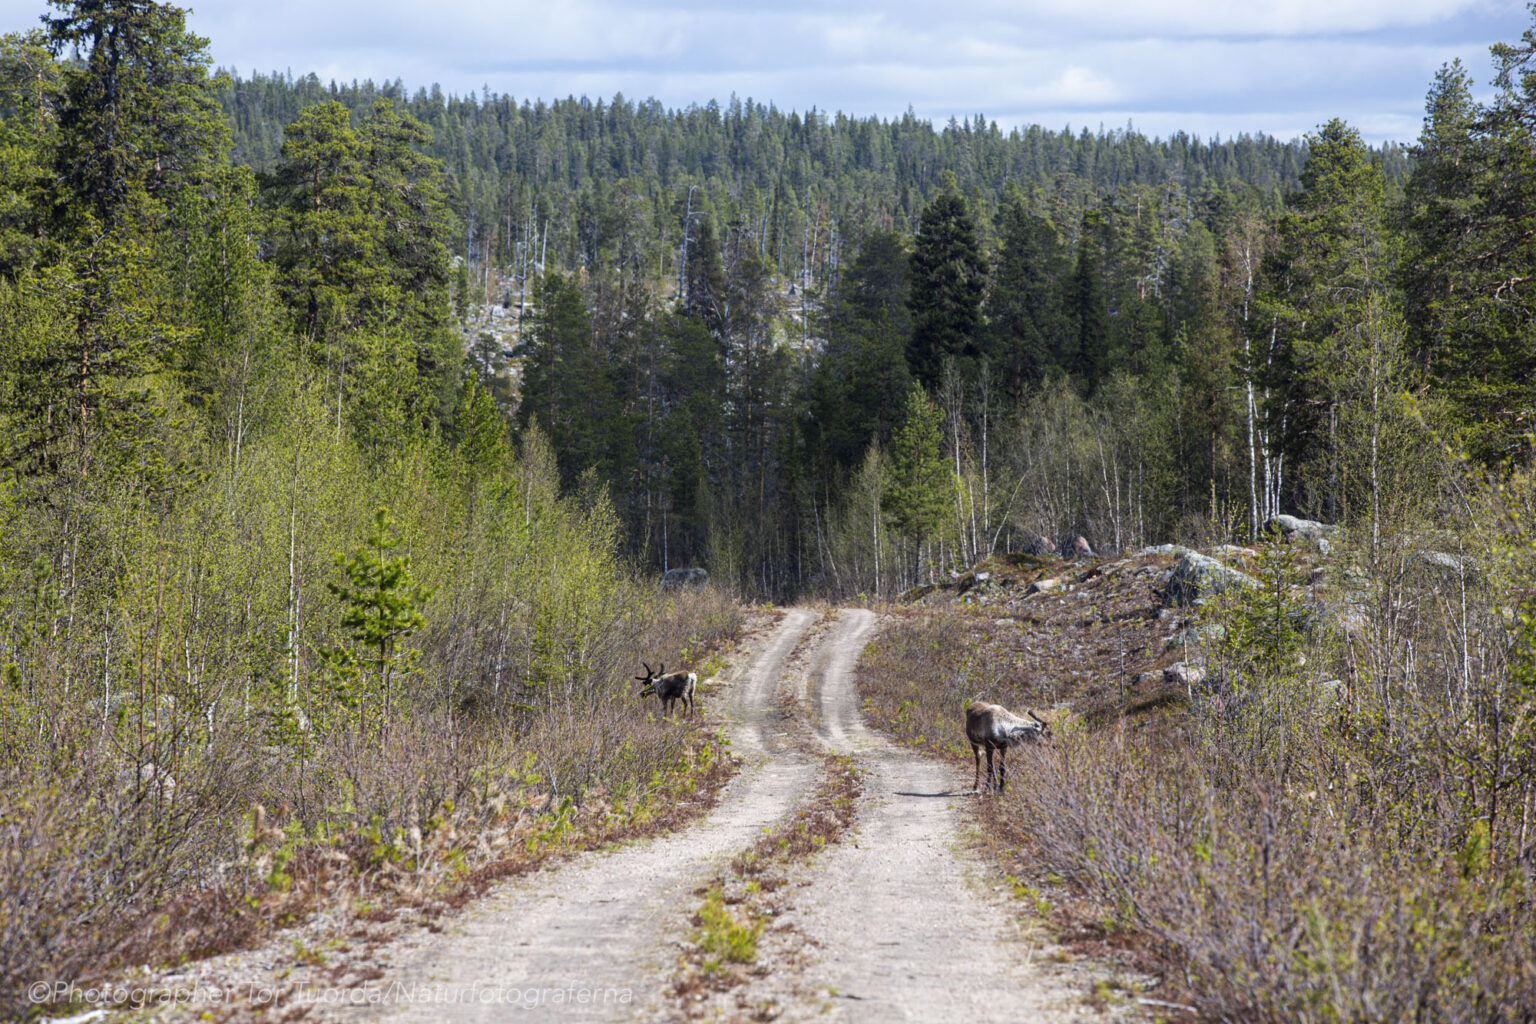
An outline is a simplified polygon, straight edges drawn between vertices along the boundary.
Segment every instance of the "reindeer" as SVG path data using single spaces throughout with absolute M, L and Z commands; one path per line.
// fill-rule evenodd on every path
M 1022 717 L 999 705 L 977 702 L 971 704 L 966 711 L 965 731 L 975 759 L 976 771 L 973 780 L 973 793 L 979 793 L 980 749 L 986 747 L 988 786 L 990 791 L 993 780 L 993 750 L 998 750 L 997 789 L 1001 793 L 1005 787 L 1006 749 L 1025 741 L 1033 741 L 1050 736 L 1049 724 L 1027 709 L 1028 718 Z
M 659 696 L 663 706 L 664 715 L 669 714 L 673 702 L 681 700 L 687 713 L 692 714 L 695 707 L 694 696 L 697 679 L 696 673 L 680 671 L 664 675 L 664 664 L 659 665 L 656 671 L 652 671 L 646 663 L 642 662 L 647 675 L 634 677 L 643 683 L 639 696 L 643 698 L 655 694 Z

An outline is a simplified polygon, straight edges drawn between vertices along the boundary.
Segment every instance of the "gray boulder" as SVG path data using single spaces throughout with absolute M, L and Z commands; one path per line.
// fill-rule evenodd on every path
M 1078 536 L 1063 544 L 1061 550 L 1062 557 L 1069 558 L 1091 558 L 1096 557 L 1095 553 L 1088 541 L 1083 536 Z
M 1179 662 L 1164 668 L 1162 675 L 1162 680 L 1165 684 L 1192 687 L 1199 684 L 1204 680 L 1206 673 L 1205 668 L 1186 662 Z
M 1136 553 L 1138 557 L 1161 556 L 1182 556 L 1192 553 L 1192 549 L 1182 545 L 1174 544 L 1162 544 L 1145 547 Z
M 1227 566 L 1213 558 L 1192 552 L 1183 556 L 1168 574 L 1164 595 L 1165 604 L 1187 606 L 1203 602 L 1209 598 L 1237 587 L 1257 587 L 1257 581 L 1247 574 Z
M 696 567 L 667 570 L 662 578 L 661 585 L 663 589 L 672 589 L 682 587 L 700 587 L 708 583 L 709 575 L 705 569 Z
M 170 803 L 174 797 L 177 782 L 169 772 L 152 762 L 145 762 L 135 771 L 129 767 L 117 771 L 114 781 L 121 796 L 126 799 L 137 801 L 147 799 L 152 801 Z
M 1050 593 L 1060 589 L 1064 581 L 1058 577 L 1053 577 L 1033 581 L 1026 590 L 1026 596 L 1042 593 Z
M 1231 560 L 1257 557 L 1257 552 L 1253 548 L 1229 544 L 1216 545 L 1212 550 L 1212 555 L 1219 559 Z
M 1272 518 L 1264 524 L 1265 532 L 1277 532 L 1286 543 L 1310 546 L 1326 556 L 1330 551 L 1332 543 L 1338 539 L 1341 533 L 1341 527 L 1283 514 Z
M 1462 556 L 1434 550 L 1421 550 L 1414 552 L 1414 559 L 1422 569 L 1427 570 L 1430 574 L 1451 580 L 1465 579 L 1470 582 L 1478 577 L 1478 569 L 1474 560 Z

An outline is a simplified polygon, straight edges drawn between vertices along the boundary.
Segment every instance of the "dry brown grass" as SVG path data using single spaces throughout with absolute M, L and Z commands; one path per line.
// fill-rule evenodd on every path
M 567 851 L 676 826 L 706 810 L 733 769 L 718 740 L 694 722 L 664 721 L 626 685 L 634 650 L 710 672 L 741 629 L 742 610 L 726 595 L 705 591 L 673 595 L 647 616 L 624 619 L 592 677 L 536 706 L 461 709 L 429 689 L 408 701 L 391 732 L 364 745 L 344 732 L 285 747 L 262 742 L 260 722 L 246 739 L 213 749 L 188 749 L 181 724 L 168 714 L 142 743 L 140 723 L 103 723 L 99 709 L 0 698 L 8 730 L 0 763 L 0 1015 L 38 1014 L 25 992 L 35 981 L 90 981 L 126 965 L 168 963 L 244 947 L 322 907 L 389 917 L 403 911 L 428 922 L 505 876 L 528 871 Z M 177 765 L 174 789 L 138 772 L 144 763 Z

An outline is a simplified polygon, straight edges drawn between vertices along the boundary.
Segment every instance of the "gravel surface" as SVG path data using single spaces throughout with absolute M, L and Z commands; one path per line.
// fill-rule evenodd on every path
M 814 778 L 810 761 L 782 751 L 773 700 L 779 673 L 816 616 L 812 611 L 793 609 L 744 660 L 747 667 L 729 682 L 733 751 L 748 760 L 740 774 L 728 785 L 714 814 L 679 833 L 581 857 L 556 871 L 527 878 L 486 899 L 438 935 L 410 935 L 394 945 L 381 965 L 389 984 L 406 993 L 401 1000 L 360 1009 L 358 1018 L 409 1021 L 536 1021 L 569 1019 L 624 1020 L 656 1001 L 676 957 L 676 943 L 663 937 L 680 908 L 698 903 L 692 892 L 728 857 L 751 842 L 761 829 L 783 815 Z
M 860 1021 L 1039 1021 L 1066 1020 L 1093 1013 L 1081 1000 L 1091 967 L 1055 963 L 1060 954 L 1040 933 L 1028 934 L 1017 909 L 981 885 L 981 872 L 963 848 L 967 803 L 976 799 L 951 766 L 904 751 L 864 728 L 852 670 L 877 621 L 873 612 L 844 609 L 835 633 L 817 649 L 807 678 L 820 738 L 833 751 L 854 755 L 866 772 L 864 802 L 856 835 L 829 850 L 810 867 L 783 925 L 799 933 L 815 955 L 803 968 L 797 1003 L 784 1018 Z

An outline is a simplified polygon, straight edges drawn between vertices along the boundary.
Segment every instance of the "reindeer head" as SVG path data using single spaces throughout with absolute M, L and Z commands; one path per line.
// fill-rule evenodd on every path
M 1038 725 L 1037 736 L 1041 739 L 1048 739 L 1051 735 L 1050 723 L 1041 718 L 1029 709 L 1025 709 L 1028 716 Z
M 638 696 L 644 697 L 652 695 L 655 691 L 655 681 L 664 674 L 664 664 L 660 665 L 656 671 L 651 670 L 647 663 L 642 662 L 647 675 L 634 677 L 643 684 Z

